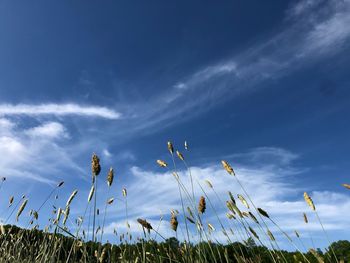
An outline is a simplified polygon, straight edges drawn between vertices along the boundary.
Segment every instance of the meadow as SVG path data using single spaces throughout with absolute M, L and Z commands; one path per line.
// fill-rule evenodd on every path
M 156 164 L 165 171 L 173 174 L 174 179 L 173 183 L 177 185 L 181 209 L 168 211 L 170 220 L 166 223 L 174 235 L 168 236 L 161 232 L 158 225 L 152 225 L 147 217 L 135 219 L 141 231 L 138 236 L 133 235 L 128 214 L 128 193 L 126 188 L 121 189 L 122 200 L 112 196 L 110 190 L 114 180 L 114 170 L 110 167 L 107 176 L 102 176 L 100 158 L 94 153 L 91 160 L 91 186 L 82 215 L 72 217 L 71 205 L 78 196 L 79 188 L 73 191 L 64 205 L 58 206 L 55 201 L 59 198 L 59 190 L 66 185 L 62 180 L 48 194 L 39 207 L 30 207 L 30 200 L 25 196 L 16 201 L 13 196 L 9 196 L 6 213 L 0 215 L 4 219 L 0 227 L 0 262 L 145 262 L 258 262 L 305 262 L 309 263 L 318 262 L 350 262 L 350 241 L 330 242 L 327 231 L 318 213 L 317 206 L 308 193 L 304 192 L 305 207 L 309 209 L 301 215 L 305 225 L 309 225 L 308 213 L 313 213 L 328 245 L 324 251 L 318 249 L 316 244 L 312 247 L 307 247 L 300 237 L 305 235 L 312 240 L 310 232 L 305 233 L 295 230 L 293 235 L 284 230 L 274 218 L 264 208 L 257 205 L 228 161 L 221 160 L 222 169 L 233 182 L 239 186 L 243 194 L 239 194 L 228 191 L 226 196 L 217 194 L 214 185 L 207 180 L 201 182 L 192 177 L 191 168 L 185 156 L 189 149 L 186 141 L 184 145 L 184 153 L 174 149 L 173 143 L 167 142 L 168 160 L 156 160 Z M 125 207 L 125 221 L 128 231 L 119 233 L 118 228 L 113 231 L 119 242 L 110 243 L 104 238 L 108 208 L 118 199 Z M 226 217 L 221 217 L 208 194 L 210 190 L 226 209 Z M 178 172 L 177 166 L 181 162 L 185 167 L 191 184 L 186 185 Z M 40 213 L 44 206 L 53 207 L 50 215 Z M 281 250 L 281 242 L 287 242 L 293 251 Z M 215 216 L 216 222 L 208 222 L 206 216 L 209 211 Z M 22 228 L 8 223 L 12 218 L 21 223 Z M 47 219 L 46 226 L 39 226 L 38 217 Z M 106 188 L 106 196 L 97 195 L 99 188 Z M 97 203 L 99 199 L 104 201 L 104 208 L 98 209 Z M 6 185 L 6 178 L 1 178 L 0 189 Z M 30 219 L 21 221 L 24 213 L 28 213 Z M 217 232 L 224 236 L 224 241 L 217 239 Z M 197 196 L 195 189 L 199 189 L 201 195 Z M 350 189 L 350 185 L 342 184 L 345 188 Z M 97 216 L 103 219 L 97 221 Z M 2 197 L 1 202 L 7 199 Z

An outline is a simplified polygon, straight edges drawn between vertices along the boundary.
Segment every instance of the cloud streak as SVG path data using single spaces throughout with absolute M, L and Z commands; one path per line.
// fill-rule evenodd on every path
M 166 91 L 156 95 L 147 103 L 141 102 L 129 105 L 128 120 L 133 121 L 133 129 L 137 132 L 141 130 L 147 130 L 151 127 L 164 127 L 169 126 L 177 122 L 189 119 L 242 94 L 266 87 L 267 81 L 278 79 L 291 74 L 298 70 L 328 58 L 333 55 L 343 52 L 350 39 L 350 13 L 350 1 L 321 1 L 303 0 L 296 4 L 287 11 L 286 17 L 293 17 L 293 19 L 286 19 L 283 24 L 283 28 L 279 33 L 244 50 L 215 64 L 208 65 L 183 78 L 176 81 L 172 86 L 165 89 Z
M 92 106 L 84 106 L 76 104 L 71 103 L 65 104 L 55 104 L 42 104 L 38 105 L 26 104 L 19 104 L 15 105 L 11 104 L 0 104 L 0 116 L 11 116 L 15 115 L 36 116 L 45 115 L 64 116 L 73 115 L 87 117 L 95 117 L 115 120 L 121 118 L 121 114 L 112 109 L 104 107 Z

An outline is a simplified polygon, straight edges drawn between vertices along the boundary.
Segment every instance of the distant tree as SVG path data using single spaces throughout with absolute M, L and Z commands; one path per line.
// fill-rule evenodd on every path
M 334 261 L 334 257 L 332 252 L 331 251 L 331 247 L 332 247 L 338 260 L 343 260 L 346 262 L 350 262 L 350 242 L 346 240 L 339 240 L 341 241 L 334 242 L 330 245 L 332 246 L 328 248 L 328 252 L 325 255 L 326 258 L 330 258 Z

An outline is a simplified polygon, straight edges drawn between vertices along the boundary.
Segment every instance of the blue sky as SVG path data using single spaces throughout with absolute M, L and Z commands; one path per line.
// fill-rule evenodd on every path
M 350 233 L 346 228 L 350 221 L 345 216 L 350 204 L 350 194 L 340 185 L 349 181 L 349 139 L 350 125 L 346 118 L 350 113 L 350 80 L 348 70 L 350 63 L 350 2 L 346 0 L 301 0 L 292 1 L 176 1 L 172 3 L 161 1 L 106 1 L 102 4 L 91 1 L 55 2 L 40 1 L 35 4 L 23 1 L 0 1 L 0 127 L 1 175 L 8 179 L 1 190 L 0 218 L 6 218 L 9 212 L 5 200 L 11 195 L 18 199 L 23 194 L 28 195 L 30 208 L 35 208 L 59 180 L 66 181 L 59 200 L 63 205 L 74 188 L 80 189 L 74 207 L 78 216 L 90 189 L 90 158 L 94 151 L 100 156 L 103 169 L 100 180 L 104 181 L 110 165 L 116 169 L 116 180 L 110 195 L 120 198 L 123 186 L 129 190 L 130 222 L 141 215 L 156 224 L 161 210 L 165 217 L 160 229 L 169 235 L 168 224 L 170 209 L 180 208 L 176 185 L 172 175 L 158 168 L 154 160 L 163 159 L 170 161 L 165 144 L 170 139 L 181 152 L 186 139 L 191 150 L 184 153 L 198 180 L 209 179 L 222 197 L 226 199 L 228 190 L 241 193 L 235 182 L 221 169 L 220 160 L 227 159 L 237 171 L 258 204 L 271 212 L 288 231 L 305 230 L 300 213 L 308 210 L 301 195 L 307 190 L 313 198 L 333 240 L 348 238 Z M 124 206 L 116 201 L 107 218 L 107 236 L 111 241 L 113 227 L 125 231 Z M 327 244 L 316 222 L 309 227 L 321 248 Z M 107 190 L 101 189 L 100 196 Z M 48 205 L 43 211 L 51 210 Z M 106 201 L 101 199 L 100 206 Z

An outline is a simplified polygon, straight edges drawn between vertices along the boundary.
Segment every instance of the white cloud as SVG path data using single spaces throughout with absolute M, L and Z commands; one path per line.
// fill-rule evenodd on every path
M 26 131 L 25 131 L 28 135 L 32 137 L 61 138 L 67 138 L 68 134 L 65 128 L 61 123 L 55 122 L 48 122 L 36 127 L 31 128 Z
M 105 107 L 91 106 L 84 106 L 76 104 L 41 104 L 37 105 L 23 104 L 11 105 L 13 104 L 0 104 L 0 116 L 23 115 L 31 116 L 50 115 L 61 116 L 74 115 L 92 117 L 97 117 L 109 119 L 118 119 L 122 116 L 120 113 L 113 110 Z
M 326 246 L 322 230 L 315 216 L 303 200 L 303 191 L 308 191 L 315 203 L 319 214 L 327 231 L 333 239 L 339 239 L 338 233 L 347 229 L 350 219 L 344 216 L 347 212 L 350 202 L 350 196 L 328 191 L 312 191 L 309 186 L 300 186 L 296 180 L 289 180 L 304 170 L 290 165 L 297 155 L 282 149 L 274 150 L 277 161 L 272 165 L 263 165 L 253 168 L 249 165 L 242 165 L 236 162 L 234 167 L 238 177 L 251 196 L 256 206 L 267 210 L 271 217 L 288 233 L 294 237 L 293 230 L 298 230 L 305 242 L 309 242 L 308 232 L 311 232 L 320 247 Z M 160 214 L 164 214 L 164 219 L 161 225 L 161 233 L 167 236 L 172 236 L 173 232 L 169 229 L 169 217 L 171 209 L 177 209 L 182 214 L 181 202 L 176 181 L 171 172 L 165 170 L 149 171 L 134 166 L 131 170 L 130 182 L 127 186 L 128 196 L 129 222 L 135 225 L 130 230 L 136 235 L 141 233 L 141 229 L 137 228 L 136 218 L 145 218 L 151 222 L 154 227 L 158 225 Z M 210 165 L 203 167 L 192 167 L 191 171 L 195 182 L 195 194 L 197 202 L 203 193 L 197 183 L 198 181 L 205 190 L 220 218 L 226 227 L 230 224 L 225 215 L 227 209 L 224 202 L 229 199 L 227 192 L 231 191 L 234 195 L 240 194 L 245 195 L 233 176 L 229 175 L 220 165 Z M 126 231 L 124 205 L 118 203 L 112 212 L 113 216 L 109 217 L 106 233 L 111 234 L 115 227 L 119 233 Z M 220 226 L 211 206 L 207 199 L 207 212 L 203 217 L 203 221 L 212 223 L 218 231 L 217 238 L 222 241 L 226 240 L 220 232 Z M 291 249 L 274 224 L 268 223 L 270 227 L 284 248 Z M 266 159 L 264 155 L 271 155 L 269 148 L 260 148 L 251 152 L 251 156 L 261 155 L 258 159 Z M 181 168 L 179 175 L 186 188 L 191 191 L 189 174 Z M 206 184 L 204 180 L 209 180 L 212 184 L 221 201 Z M 302 212 L 307 212 L 310 221 L 308 225 L 303 222 Z M 181 228 L 185 229 L 181 214 L 179 218 Z M 185 206 L 191 206 L 188 198 L 184 197 Z M 238 200 L 238 205 L 243 211 L 247 210 Z M 273 159 L 269 158 L 269 163 L 273 162 Z M 179 230 L 180 239 L 182 238 L 181 231 Z M 255 214 L 255 210 L 250 210 Z M 196 235 L 194 230 L 192 235 Z M 276 156 L 280 153 L 281 157 Z
M 35 181 L 53 185 L 63 178 L 56 178 L 62 175 L 62 169 L 71 169 L 79 175 L 83 174 L 81 168 L 72 161 L 70 155 L 65 148 L 56 144 L 55 140 L 59 138 L 64 139 L 69 139 L 68 135 L 65 128 L 62 124 L 55 122 L 44 123 L 38 126 L 25 129 L 19 127 L 9 119 L 0 119 L 0 151 L 2 155 L 0 159 L 1 175 L 10 178 L 20 178 L 23 180 Z

